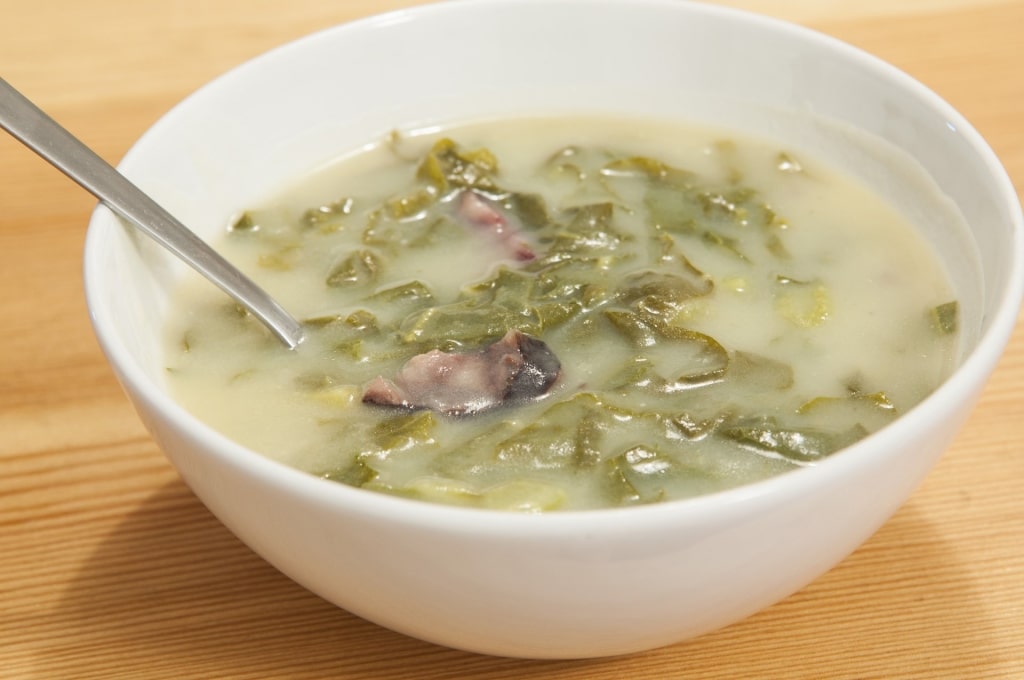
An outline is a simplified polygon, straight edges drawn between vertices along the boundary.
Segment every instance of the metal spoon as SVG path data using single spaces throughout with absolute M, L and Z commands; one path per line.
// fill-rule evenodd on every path
M 216 285 L 246 308 L 289 348 L 296 348 L 303 339 L 302 325 L 263 290 L 99 156 L 0 77 L 0 126 L 32 150 L 93 195 L 114 212 L 140 229 Z

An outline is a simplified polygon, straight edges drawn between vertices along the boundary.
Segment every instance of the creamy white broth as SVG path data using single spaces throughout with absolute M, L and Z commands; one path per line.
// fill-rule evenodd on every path
M 796 151 L 717 130 L 661 122 L 596 119 L 494 121 L 393 138 L 322 169 L 251 211 L 217 246 L 311 327 L 308 339 L 296 353 L 281 349 L 255 321 L 237 313 L 219 292 L 198 280 L 182 287 L 168 331 L 168 376 L 175 398 L 213 427 L 257 451 L 304 470 L 390 493 L 443 502 L 523 510 L 577 509 L 668 500 L 728 488 L 805 465 L 887 423 L 931 392 L 953 368 L 957 334 L 940 332 L 929 312 L 952 299 L 951 287 L 933 252 L 905 219 L 863 185 Z M 541 196 L 555 221 L 568 222 L 571 208 L 612 201 L 611 226 L 623 241 L 580 275 L 598 301 L 586 322 L 545 325 L 538 335 L 562 361 L 562 375 L 551 393 L 535 402 L 462 418 L 362 404 L 362 386 L 378 375 L 392 375 L 415 351 L 390 338 L 408 336 L 415 305 L 381 303 L 373 293 L 416 282 L 430 288 L 435 306 L 448 305 L 502 268 L 534 277 L 548 270 L 542 262 L 560 228 L 522 231 L 538 255 L 533 262 L 518 262 L 498 241 L 451 222 L 408 247 L 396 245 L 410 220 L 384 220 L 368 231 L 381 204 L 414 194 L 421 160 L 441 136 L 453 139 L 462 153 L 487 148 L 499 160 L 495 181 L 505 190 Z M 677 273 L 685 262 L 714 284 L 710 293 L 687 298 L 667 319 L 671 327 L 712 337 L 728 356 L 729 368 L 691 386 L 654 389 L 637 376 L 636 356 L 650 357 L 656 375 L 691 366 L 710 345 L 640 347 L 610 321 L 609 311 L 641 312 L 618 299 L 602 303 L 594 290 L 642 270 L 667 266 Z M 650 179 L 636 175 L 636 157 L 652 159 L 693 174 L 690 182 L 724 194 L 752 187 L 751 211 L 770 206 L 771 225 L 747 229 L 699 220 L 688 228 L 654 228 Z M 379 255 L 376 278 L 370 283 L 330 287 L 324 282 L 341 261 L 359 250 Z M 352 330 L 369 311 L 383 331 L 352 348 Z M 617 157 L 634 176 L 597 181 L 596 169 Z M 828 450 L 803 456 L 801 446 L 826 432 Z M 302 224 L 308 210 L 327 205 L 316 224 Z M 581 182 L 569 164 L 593 166 Z M 553 155 L 570 146 L 580 151 L 553 161 Z M 671 264 L 651 264 L 669 250 Z

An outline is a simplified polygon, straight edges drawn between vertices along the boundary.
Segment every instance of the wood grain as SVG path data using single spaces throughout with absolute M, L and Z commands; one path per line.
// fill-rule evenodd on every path
M 435 647 L 373 626 L 313 596 L 268 566 L 226 531 L 187 490 L 144 431 L 108 370 L 91 332 L 81 287 L 81 250 L 93 200 L 5 135 L 0 142 L 0 478 L 0 678 L 565 678 L 1024 678 L 1024 505 L 1021 501 L 1024 367 L 1024 335 L 1020 329 L 961 436 L 910 502 L 855 554 L 803 591 L 752 618 L 703 638 L 645 654 L 601 661 L 531 662 L 483 657 Z M 0 0 L 0 73 L 113 162 L 168 108 L 202 83 L 266 49 L 313 31 L 376 11 L 414 5 L 417 1 L 205 0 L 58 0 L 30 3 Z M 925 82 L 972 120 L 1003 160 L 1019 191 L 1024 186 L 1024 52 L 1019 46 L 1024 0 L 863 0 L 857 3 L 771 0 L 734 0 L 726 4 L 804 23 L 875 53 Z

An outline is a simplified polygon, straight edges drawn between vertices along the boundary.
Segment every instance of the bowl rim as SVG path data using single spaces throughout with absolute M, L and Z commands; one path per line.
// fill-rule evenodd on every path
M 1024 294 L 1024 216 L 1013 184 L 993 150 L 969 121 L 936 93 L 900 69 L 846 42 L 799 24 L 735 8 L 673 0 L 451 0 L 395 10 L 328 27 L 276 46 L 222 73 L 177 103 L 138 138 L 117 167 L 129 176 L 150 143 L 185 110 L 202 106 L 205 98 L 231 80 L 318 41 L 341 39 L 350 32 L 385 29 L 388 25 L 451 12 L 477 11 L 478 6 L 527 7 L 629 5 L 682 15 L 700 14 L 756 25 L 820 47 L 906 89 L 947 118 L 982 161 L 1012 217 L 1008 281 L 986 327 L 962 361 L 935 391 L 891 424 L 814 465 L 793 470 L 774 477 L 691 498 L 640 506 L 528 513 L 461 507 L 388 495 L 327 481 L 265 456 L 234 441 L 200 421 L 151 380 L 105 320 L 102 272 L 98 259 L 106 233 L 119 225 L 116 216 L 100 203 L 92 213 L 85 240 L 83 277 L 88 310 L 99 344 L 121 380 L 179 430 L 189 432 L 209 453 L 228 465 L 234 473 L 333 509 L 428 528 L 467 533 L 558 535 L 600 527 L 602 532 L 632 530 L 639 524 L 654 526 L 699 521 L 710 514 L 718 519 L 745 512 L 750 506 L 799 496 L 864 464 L 862 459 L 887 455 L 878 441 L 903 441 L 911 433 L 949 417 L 966 394 L 976 395 L 997 363 L 1014 329 Z

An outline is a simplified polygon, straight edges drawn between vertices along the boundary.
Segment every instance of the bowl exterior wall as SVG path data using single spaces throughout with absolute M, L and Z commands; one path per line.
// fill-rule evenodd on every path
M 534 531 L 538 516 L 507 526 L 496 513 L 482 512 L 470 526 L 443 521 L 447 508 L 421 508 L 419 502 L 399 500 L 400 513 L 441 514 L 441 521 L 400 521 L 344 502 L 327 504 L 315 487 L 302 493 L 221 455 L 221 443 L 171 420 L 129 386 L 129 396 L 160 446 L 196 495 L 241 540 L 290 578 L 337 605 L 378 624 L 430 642 L 481 653 L 528 658 L 588 658 L 633 653 L 688 639 L 736 622 L 793 593 L 838 563 L 873 533 L 911 493 L 955 435 L 966 410 L 955 404 L 948 413 L 937 413 L 928 433 L 889 444 L 900 447 L 899 455 L 877 456 L 866 450 L 864 458 L 806 486 L 800 493 L 754 493 L 706 508 L 699 503 L 681 503 L 634 522 L 630 510 L 603 513 L 604 519 L 561 517 L 556 531 Z M 268 472 L 283 479 L 300 473 L 282 468 Z

